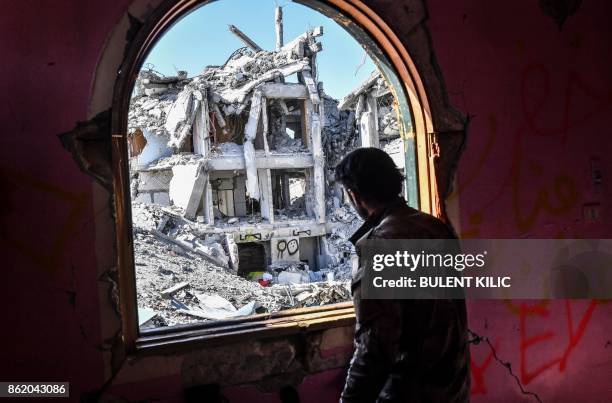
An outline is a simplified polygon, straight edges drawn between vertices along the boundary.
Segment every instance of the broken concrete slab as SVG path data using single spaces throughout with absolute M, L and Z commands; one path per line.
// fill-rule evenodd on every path
M 196 214 L 204 193 L 207 181 L 207 174 L 202 163 L 195 164 L 177 165 L 172 167 L 172 178 L 169 185 L 169 195 L 170 199 L 175 206 L 182 208 L 185 212 L 185 217 L 189 219 L 195 219 Z
M 303 84 L 295 83 L 265 83 L 260 88 L 263 95 L 268 98 L 281 99 L 304 99 L 309 96 L 308 92 L 308 88 Z M 286 115 L 290 112 L 286 110 Z M 286 103 L 285 106 L 286 109 Z
M 138 323 L 139 327 L 144 326 L 152 319 L 157 315 L 156 311 L 150 308 L 138 308 Z
M 189 284 L 190 283 L 185 281 L 177 284 L 160 292 L 161 297 L 169 297 L 176 292 L 188 286 Z
M 187 311 L 183 310 L 180 312 L 204 319 L 214 320 L 218 320 L 250 315 L 255 312 L 256 302 L 252 301 L 248 303 L 239 309 L 237 309 L 227 300 L 219 295 L 197 294 L 196 297 L 199 302 L 198 307 L 194 307 Z
M 306 85 L 311 100 L 313 104 L 317 105 L 321 102 L 320 99 L 318 92 L 317 87 L 311 75 L 310 71 L 303 71 L 302 76 Z
M 229 25 L 228 29 L 234 34 L 250 48 L 256 52 L 259 52 L 263 49 L 259 46 L 250 38 L 244 33 L 235 26 L 233 25 Z
M 279 273 L 278 278 L 278 284 L 293 284 L 310 283 L 310 277 L 306 271 L 291 271 L 287 270 Z
M 208 261 L 213 264 L 223 268 L 228 268 L 227 260 L 223 260 L 218 258 L 207 251 L 203 248 L 199 246 L 195 247 L 187 242 L 172 237 L 165 234 L 160 231 L 155 229 L 151 231 L 151 233 L 163 240 L 179 246 L 185 250 L 195 253 Z
M 376 130 L 374 116 L 373 112 L 366 112 L 362 113 L 360 121 L 360 138 L 362 147 L 373 147 L 378 148 L 379 146 L 378 132 Z
M 189 89 L 185 89 L 179 93 L 177 98 L 170 108 L 169 112 L 168 112 L 164 126 L 165 130 L 170 134 L 171 138 L 176 138 L 178 133 L 183 126 L 187 124 L 188 118 L 190 117 L 193 103 L 192 91 Z

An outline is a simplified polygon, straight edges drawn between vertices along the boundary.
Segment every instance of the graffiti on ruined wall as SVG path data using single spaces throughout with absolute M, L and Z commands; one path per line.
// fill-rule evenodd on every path
M 486 213 L 489 208 L 502 202 L 502 198 L 510 195 L 510 209 L 517 232 L 524 233 L 533 228 L 539 218 L 543 216 L 562 217 L 570 212 L 579 202 L 579 189 L 570 167 L 557 166 L 551 174 L 544 177 L 544 167 L 538 159 L 539 152 L 533 157 L 533 146 L 527 140 L 534 140 L 548 144 L 551 148 L 567 146 L 572 135 L 577 135 L 577 130 L 593 118 L 601 118 L 612 106 L 612 91 L 597 89 L 576 72 L 568 72 L 564 83 L 551 83 L 551 74 L 547 67 L 536 63 L 528 63 L 523 70 L 520 79 L 520 99 L 521 117 L 519 126 L 511 132 L 510 164 L 505 173 L 500 173 L 497 186 L 498 190 L 480 198 L 473 208 L 465 216 L 468 222 L 463 224 L 462 238 L 477 237 L 481 235 L 481 226 L 486 220 Z M 489 158 L 498 142 L 502 140 L 500 125 L 496 114 L 492 113 L 487 116 L 486 133 L 480 155 L 473 157 L 475 161 L 472 169 L 464 175 L 449 200 L 469 194 L 470 188 L 493 162 Z M 557 119 L 549 127 L 542 123 L 550 117 L 543 111 L 552 108 L 559 111 Z M 562 98 L 552 97 L 550 87 L 561 85 L 564 94 Z M 542 181 L 534 182 L 534 177 L 543 177 Z M 500 166 L 497 160 L 495 167 L 499 170 Z M 589 105 L 588 109 L 584 111 L 584 105 Z M 559 237 L 564 235 L 559 231 Z
M 290 237 L 288 238 L 273 238 L 271 242 L 273 261 L 299 261 L 299 238 L 295 237 Z
M 471 362 L 472 384 L 472 395 L 486 395 L 489 390 L 487 383 L 487 374 L 493 368 L 495 360 L 495 353 L 499 356 L 508 356 L 510 352 L 518 352 L 518 373 L 511 367 L 507 368 L 517 376 L 518 381 L 524 386 L 528 385 L 539 377 L 552 371 L 564 373 L 567 368 L 573 352 L 580 346 L 586 334 L 597 306 L 605 302 L 596 300 L 586 301 L 575 301 L 565 300 L 561 309 L 554 312 L 549 301 L 515 303 L 511 301 L 503 302 L 514 318 L 518 320 L 519 337 L 509 342 L 501 335 L 490 337 L 492 347 L 484 353 L 475 354 L 474 347 Z M 554 313 L 563 319 L 566 332 L 560 335 L 556 329 L 546 327 L 536 331 L 530 330 L 544 318 L 549 318 Z

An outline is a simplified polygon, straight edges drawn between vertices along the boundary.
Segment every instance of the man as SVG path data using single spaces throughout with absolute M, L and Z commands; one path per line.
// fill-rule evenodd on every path
M 352 291 L 356 314 L 355 349 L 341 398 L 341 403 L 371 402 L 469 402 L 469 353 L 467 341 L 467 320 L 464 300 L 398 300 L 362 299 L 360 290 L 363 267 L 360 261 L 360 269 L 353 271 Z M 365 222 L 350 239 L 360 257 L 360 247 L 366 239 L 452 239 L 456 236 L 444 223 L 436 218 L 409 207 L 401 195 L 403 178 L 389 155 L 377 148 L 360 148 L 347 155 L 335 169 L 336 180 L 342 184 L 352 205 Z

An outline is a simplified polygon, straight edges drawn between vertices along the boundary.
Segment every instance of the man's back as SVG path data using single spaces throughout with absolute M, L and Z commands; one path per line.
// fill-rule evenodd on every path
M 386 300 L 362 299 L 360 288 L 361 274 L 355 271 L 352 286 L 356 315 L 355 352 L 342 396 L 342 402 L 465 402 L 469 400 L 469 352 L 467 340 L 467 318 L 464 300 Z M 355 244 L 358 254 L 362 243 L 367 239 L 448 239 L 456 238 L 446 225 L 433 217 L 408 207 L 403 199 L 397 199 L 375 216 L 369 218 L 351 239 Z

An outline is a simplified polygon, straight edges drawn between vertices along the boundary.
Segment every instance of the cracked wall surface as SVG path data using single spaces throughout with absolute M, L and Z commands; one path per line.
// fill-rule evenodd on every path
M 70 378 L 73 399 L 117 401 L 164 399 L 177 402 L 183 395 L 185 377 L 205 356 L 202 350 L 185 358 L 179 355 L 159 356 L 135 361 L 125 360 L 121 353 L 119 318 L 114 309 L 114 230 L 108 190 L 90 176 L 85 175 L 57 139 L 57 133 L 65 133 L 111 107 L 112 84 L 125 49 L 130 14 L 143 19 L 156 6 L 155 2 L 92 1 L 76 6 L 54 2 L 17 3 L 0 16 L 3 36 L 15 38 L 0 45 L 9 62 L 1 65 L 3 92 L 9 94 L 0 111 L 5 130 L 0 149 L 0 182 L 3 186 L 0 244 L 7 270 L 3 281 L 11 286 L 2 294 L 9 328 L 4 341 L 18 347 L 3 350 L 2 380 Z M 612 231 L 612 215 L 604 213 L 598 222 L 586 222 L 582 207 L 595 204 L 608 213 L 611 188 L 606 183 L 612 149 L 607 120 L 612 104 L 608 21 L 611 5 L 603 1 L 584 2 L 559 24 L 536 2 L 427 1 L 385 1 L 367 2 L 395 31 L 415 60 L 426 87 L 442 144 L 441 170 L 452 191 L 446 196 L 450 219 L 463 237 L 564 237 L 609 238 Z M 504 301 L 469 303 L 470 329 L 486 340 L 472 346 L 472 401 L 536 401 L 536 396 L 543 401 L 596 401 L 609 393 L 611 306 L 602 301 Z M 201 393 L 221 393 L 236 402 L 247 392 L 261 401 L 278 401 L 280 385 L 293 386 L 304 402 L 336 398 L 342 385 L 344 367 L 350 353 L 350 328 L 344 328 L 337 337 L 313 334 L 309 340 L 268 341 L 265 346 L 277 346 L 276 361 L 260 368 L 262 380 L 208 387 Z M 246 343 L 234 351 L 256 359 L 268 348 Z M 456 154 L 464 148 L 455 180 L 447 169 L 456 165 Z M 194 384 L 207 381 L 207 368 L 202 368 L 201 377 L 189 376 Z M 317 343 L 326 338 L 334 339 L 317 353 Z M 507 16 L 521 16 L 521 30 L 516 30 L 516 19 Z M 194 362 L 185 375 L 184 362 Z M 467 141 L 462 139 L 468 116 Z M 544 335 L 533 344 L 530 338 Z

